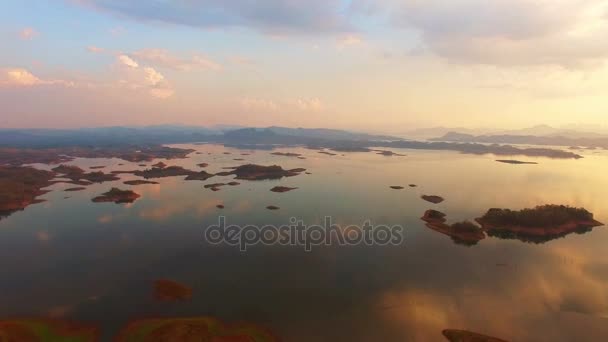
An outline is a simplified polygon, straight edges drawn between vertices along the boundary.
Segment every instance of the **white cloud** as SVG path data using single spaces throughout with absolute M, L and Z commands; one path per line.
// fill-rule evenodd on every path
M 35 38 L 40 33 L 33 28 L 29 27 L 22 29 L 19 33 L 20 38 L 24 40 L 31 40 Z
M 154 65 L 158 67 L 163 67 L 182 71 L 205 70 L 221 70 L 221 65 L 209 59 L 199 55 L 195 55 L 189 58 L 180 58 L 171 54 L 170 52 L 164 49 L 142 49 L 131 54 L 138 58 L 138 59 Z
M 119 63 L 120 63 L 125 66 L 132 68 L 138 68 L 139 66 L 139 64 L 127 55 L 119 55 L 117 58 Z
M 33 74 L 29 71 L 25 69 L 21 68 L 8 68 L 6 69 L 0 69 L 0 85 L 10 87 L 30 87 L 44 85 L 61 85 L 70 87 L 75 86 L 74 82 L 62 80 L 45 80 L 41 79 Z
M 140 67 L 140 64 L 129 56 L 122 54 L 117 57 L 120 66 L 124 66 L 120 70 L 121 74 L 121 78 L 118 83 L 121 86 L 135 91 L 142 90 L 147 91 L 149 95 L 157 98 L 164 99 L 168 98 L 174 95 L 175 91 L 171 85 L 161 73 L 152 67 L 148 66 L 144 67 Z

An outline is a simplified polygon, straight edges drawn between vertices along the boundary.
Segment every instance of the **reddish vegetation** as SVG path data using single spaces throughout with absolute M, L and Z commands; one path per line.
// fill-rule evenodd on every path
M 88 168 L 92 169 L 102 169 L 106 167 L 107 166 L 92 166 Z
M 51 341 L 70 341 L 89 342 L 98 341 L 98 332 L 97 328 L 72 322 L 63 321 L 48 319 L 17 319 L 15 320 L 8 320 L 0 321 L 0 341 L 13 342 L 28 342 Z
M 318 153 L 327 155 L 332 156 L 336 156 L 337 154 L 325 151 L 319 151 Z
M 181 301 L 188 300 L 192 298 L 192 289 L 184 285 L 174 281 L 166 279 L 160 279 L 155 281 L 154 286 L 154 291 L 156 299 L 162 301 Z
M 297 187 L 293 187 L 275 186 L 277 187 L 273 187 L 270 191 L 280 193 L 288 192 L 294 190 L 298 189 Z
M 220 204 L 216 205 L 216 207 L 220 209 L 224 209 L 226 207 L 224 205 Z
M 507 209 L 491 209 L 482 217 L 475 219 L 490 236 L 508 239 L 516 239 L 527 242 L 534 242 L 539 243 L 548 241 L 574 233 L 585 233 L 590 231 L 595 227 L 604 225 L 593 218 L 593 214 L 582 208 L 574 208 L 561 205 L 546 205 L 530 209 L 525 209 L 518 211 L 514 211 Z
M 409 184 L 409 188 L 410 187 L 414 188 L 418 186 L 415 184 Z
M 233 181 L 226 184 L 230 186 L 236 186 L 241 184 L 238 182 Z
M 159 162 L 155 164 L 151 165 L 154 167 L 159 168 L 165 168 L 167 166 L 164 162 L 160 161 L 162 162 Z
M 208 163 L 201 163 L 197 165 L 200 167 L 203 168 L 210 166 L 209 165 Z
M 438 204 L 443 202 L 444 200 L 442 197 L 433 195 L 422 195 L 421 198 L 431 203 Z
M 123 203 L 131 203 L 138 199 L 140 195 L 130 190 L 121 190 L 117 188 L 112 188 L 111 190 L 105 193 L 100 196 L 93 198 L 92 201 L 97 203 L 106 202 L 113 202 L 118 204 Z
M 466 222 L 455 223 L 451 225 L 446 224 L 446 216 L 444 213 L 434 210 L 427 210 L 421 219 L 427 223 L 426 226 L 431 229 L 451 237 L 453 241 L 459 244 L 470 245 L 474 245 L 485 238 L 485 235 L 481 229 L 471 222 Z
M 501 339 L 480 334 L 468 331 L 462 330 L 447 329 L 442 331 L 443 336 L 447 338 L 448 341 L 453 342 L 508 342 Z
M 216 319 L 211 317 L 197 317 L 189 318 L 150 319 L 135 321 L 130 324 L 120 332 L 116 340 L 117 342 L 138 341 L 145 342 L 168 341 L 192 341 L 225 342 L 279 342 L 278 338 L 268 331 L 255 325 L 244 323 L 227 325 Z
M 24 209 L 30 205 L 44 201 L 36 198 L 48 192 L 42 189 L 53 184 L 51 180 L 55 175 L 53 172 L 39 170 L 29 167 L 0 166 L 0 218 Z

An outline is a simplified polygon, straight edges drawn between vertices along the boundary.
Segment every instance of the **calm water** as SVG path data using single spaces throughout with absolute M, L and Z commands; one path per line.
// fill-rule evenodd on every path
M 445 211 L 450 222 L 478 217 L 494 206 L 515 209 L 553 203 L 585 207 L 603 222 L 608 222 L 608 203 L 606 199 L 608 154 L 588 152 L 585 159 L 574 161 L 539 159 L 540 165 L 511 165 L 496 163 L 493 156 L 471 156 L 457 153 L 401 150 L 408 157 L 386 157 L 370 153 L 351 153 L 331 157 L 304 148 L 279 149 L 303 154 L 307 160 L 269 155 L 269 151 L 244 151 L 212 145 L 177 145 L 201 151 L 187 159 L 167 162 L 198 171 L 197 163 L 209 162 L 209 173 L 248 162 L 265 165 L 278 164 L 286 168 L 305 167 L 312 173 L 275 181 L 247 182 L 215 192 L 203 188 L 204 184 L 229 181 L 232 177 L 214 177 L 205 182 L 185 182 L 182 177 L 159 179 L 160 185 L 126 186 L 121 182 L 138 177 L 123 174 L 121 181 L 96 185 L 75 193 L 60 191 L 72 185 L 56 184 L 43 202 L 0 221 L 0 317 L 53 317 L 92 322 L 101 327 L 107 339 L 129 320 L 145 317 L 213 316 L 229 322 L 248 321 L 267 327 L 286 341 L 443 341 L 440 331 L 446 328 L 467 329 L 514 341 L 608 341 L 608 228 L 599 227 L 589 234 L 572 235 L 540 245 L 489 238 L 470 248 L 454 244 L 449 238 L 427 228 L 419 218 L 427 208 Z M 399 224 L 405 227 L 405 241 L 399 246 L 316 247 L 310 254 L 300 248 L 280 246 L 256 246 L 243 253 L 230 246 L 211 246 L 202 239 L 205 227 L 216 222 L 219 215 L 225 215 L 229 223 L 252 224 L 286 224 L 293 215 L 309 224 L 322 222 L 327 214 L 340 224 L 361 224 L 368 218 L 375 224 Z M 152 296 L 152 283 L 157 278 L 170 278 L 194 287 L 194 298 L 190 302 L 159 303 Z M 91 203 L 90 199 L 114 187 L 132 188 L 143 197 L 129 205 Z M 73 163 L 82 167 L 108 165 L 103 171 L 140 169 L 137 165 L 118 160 L 79 160 Z M 447 199 L 437 206 L 420 200 L 421 194 L 439 194 Z M 268 190 L 277 185 L 300 187 L 295 191 L 279 194 Z M 406 189 L 399 191 L 389 189 L 389 185 L 404 185 Z M 282 210 L 266 211 L 267 205 L 278 205 Z M 215 208 L 220 202 L 227 207 L 222 210 Z M 406 188 L 412 182 L 419 188 Z

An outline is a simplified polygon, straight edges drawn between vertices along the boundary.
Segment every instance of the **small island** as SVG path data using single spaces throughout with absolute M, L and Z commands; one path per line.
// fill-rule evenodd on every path
M 280 208 L 280 207 L 272 205 L 270 205 L 266 207 L 266 209 L 271 210 L 279 210 Z
M 154 181 L 140 180 L 132 180 L 123 182 L 125 184 L 135 186 L 140 185 L 155 184 L 159 184 L 159 183 Z
M 74 192 L 81 191 L 87 189 L 84 187 L 74 187 L 70 188 L 64 189 L 65 192 Z
M 51 170 L 59 174 L 64 178 L 68 178 L 73 184 L 84 185 L 83 181 L 94 183 L 100 183 L 119 180 L 119 178 L 114 174 L 106 174 L 100 171 L 85 173 L 84 170 L 76 166 L 71 165 L 67 165 L 61 164 Z
M 233 168 L 233 171 L 229 172 L 221 173 L 221 175 L 236 175 L 235 179 L 248 180 L 273 180 L 280 179 L 284 177 L 289 177 L 296 176 L 305 171 L 305 169 L 298 168 L 300 169 L 285 170 L 280 166 L 276 165 L 268 166 L 263 166 L 252 164 L 248 164 Z
M 496 162 L 504 163 L 508 164 L 521 165 L 528 164 L 535 165 L 539 163 L 535 162 L 528 162 L 516 160 L 496 160 Z
M 281 186 L 278 186 L 274 187 L 270 190 L 271 192 L 282 193 L 287 192 L 298 189 L 297 187 L 289 187 Z
M 118 174 L 131 174 L 148 179 L 164 178 L 169 177 L 186 176 L 185 180 L 197 180 L 204 181 L 214 176 L 213 174 L 210 174 L 205 171 L 199 171 L 199 172 L 186 169 L 180 166 L 166 166 L 160 167 L 156 166 L 150 169 L 130 171 L 114 171 L 111 173 Z
M 442 197 L 434 195 L 422 195 L 421 198 L 426 201 L 434 204 L 438 204 L 443 202 L 445 200 Z
M 581 234 L 589 232 L 594 228 L 604 224 L 595 220 L 593 214 L 582 208 L 577 208 L 561 205 L 544 205 L 529 209 L 525 209 L 517 211 L 506 209 L 501 209 L 495 208 L 491 209 L 483 216 L 476 219 L 489 236 L 505 239 L 517 239 L 525 242 L 542 243 L 574 233 Z
M 287 153 L 283 152 L 273 152 L 272 155 L 280 156 L 293 157 L 301 157 L 301 154 L 296 153 L 292 153 L 288 152 Z
M 507 341 L 497 338 L 468 331 L 464 330 L 446 329 L 442 331 L 443 336 L 450 342 L 507 342 Z
M 398 190 L 402 190 L 405 188 L 402 186 L 390 186 L 391 189 Z
M 126 203 L 132 203 L 140 197 L 140 195 L 130 190 L 123 190 L 116 188 L 112 188 L 111 190 L 99 196 L 92 199 L 92 201 L 96 203 L 113 202 L 117 204 Z
M 407 156 L 405 155 L 396 153 L 392 151 L 388 150 L 373 150 L 379 155 L 390 157 L 393 156 Z
M 485 235 L 479 227 L 473 223 L 468 221 L 455 223 L 451 225 L 446 224 L 446 216 L 444 213 L 434 210 L 427 210 L 421 219 L 426 222 L 427 227 L 450 237 L 457 244 L 469 246 L 475 245 L 481 240 L 485 239 Z

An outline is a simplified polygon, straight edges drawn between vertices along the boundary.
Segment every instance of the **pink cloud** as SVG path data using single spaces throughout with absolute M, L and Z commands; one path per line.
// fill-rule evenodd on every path
M 22 29 L 19 33 L 20 38 L 24 40 L 31 40 L 35 38 L 40 33 L 33 28 L 29 27 Z

